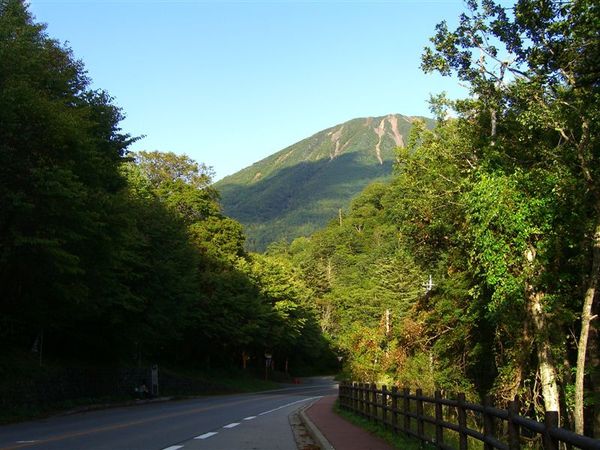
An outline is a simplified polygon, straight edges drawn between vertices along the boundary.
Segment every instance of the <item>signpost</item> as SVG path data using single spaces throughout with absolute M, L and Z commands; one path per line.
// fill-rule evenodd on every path
M 158 370 L 158 364 L 153 364 L 151 370 L 151 394 L 153 397 L 157 397 L 159 393 Z
M 272 362 L 272 354 L 269 352 L 265 352 L 264 356 L 265 358 L 265 380 L 268 380 L 268 371 L 271 366 Z

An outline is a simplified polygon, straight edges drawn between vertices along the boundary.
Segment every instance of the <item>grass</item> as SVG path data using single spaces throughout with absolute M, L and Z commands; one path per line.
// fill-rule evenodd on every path
M 422 443 L 417 440 L 401 434 L 395 434 L 390 430 L 377 423 L 368 420 L 354 413 L 341 409 L 337 401 L 334 407 L 334 411 L 343 418 L 347 420 L 351 423 L 364 429 L 372 434 L 381 438 L 393 447 L 397 449 L 406 450 L 412 450 L 433 449 L 434 447 L 424 443 Z

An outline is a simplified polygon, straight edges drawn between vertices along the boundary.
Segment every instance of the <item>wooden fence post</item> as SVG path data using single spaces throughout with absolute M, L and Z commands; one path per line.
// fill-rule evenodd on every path
M 370 403 L 370 385 L 371 384 L 367 383 L 363 385 L 365 389 L 364 394 L 365 411 L 365 415 L 369 420 L 371 416 L 370 410 L 371 412 Z
M 372 385 L 371 383 L 371 395 L 372 403 L 371 416 L 373 421 L 376 422 L 378 421 L 377 414 L 378 401 L 377 386 L 374 382 Z
M 519 399 L 517 395 L 514 400 L 510 402 L 508 410 L 508 428 L 509 440 L 508 442 L 510 450 L 520 450 L 520 426 L 516 423 L 515 423 L 514 419 L 519 413 Z
M 423 440 L 424 436 L 423 406 L 422 393 L 422 389 L 416 389 L 416 395 L 417 399 L 416 401 L 417 423 L 417 432 L 420 439 Z
M 392 402 L 391 406 L 392 410 L 392 432 L 397 435 L 398 431 L 398 390 L 397 386 L 393 386 L 391 393 Z
M 492 402 L 490 397 L 486 396 L 484 399 L 483 410 L 483 419 L 484 435 L 487 437 L 495 437 L 494 428 L 494 420 L 493 416 L 489 413 L 488 408 L 491 407 Z M 484 442 L 484 450 L 494 450 L 494 447 L 490 444 Z
M 358 412 L 359 408 L 359 398 L 358 383 L 353 383 L 353 410 L 356 412 Z
M 352 410 L 353 389 L 353 385 L 351 381 L 350 380 L 346 385 L 346 393 L 347 395 L 346 406 L 348 410 Z
M 410 400 L 408 397 L 410 394 L 410 389 L 408 388 L 404 388 L 403 391 L 403 399 L 404 421 L 404 431 L 406 432 L 410 430 L 410 416 L 407 415 L 410 411 Z
M 369 420 L 370 418 L 370 383 L 366 383 L 362 386 L 364 386 L 364 395 L 365 411 L 365 415 Z
M 459 427 L 459 450 L 467 450 L 467 438 L 466 429 L 467 429 L 465 404 L 466 400 L 464 393 L 458 393 L 458 405 L 457 407 Z
M 362 395 L 362 383 L 358 383 L 358 412 L 361 416 L 363 412 Z
M 544 450 L 558 450 L 558 440 L 554 439 L 550 434 L 550 430 L 554 428 L 558 428 L 558 411 L 546 411 L 544 420 L 545 430 L 543 436 L 543 446 Z
M 344 405 L 347 410 L 351 409 L 350 408 L 351 398 L 352 391 L 351 390 L 351 383 L 349 382 L 345 382 L 344 385 Z
M 388 429 L 387 412 L 388 394 L 387 387 L 386 385 L 382 385 L 381 401 L 382 405 L 381 409 L 382 413 L 382 418 L 384 429 Z
M 443 433 L 443 428 L 442 424 L 443 418 L 443 413 L 441 401 L 442 399 L 441 392 L 436 390 L 434 394 L 435 402 L 435 433 L 436 445 L 439 449 L 444 442 Z

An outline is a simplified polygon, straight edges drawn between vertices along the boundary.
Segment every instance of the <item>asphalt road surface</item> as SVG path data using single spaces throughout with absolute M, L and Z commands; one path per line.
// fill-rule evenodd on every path
M 336 393 L 336 386 L 331 378 L 312 378 L 302 385 L 254 394 L 203 397 L 190 400 L 149 404 L 109 409 L 15 424 L 0 427 L 0 450 L 16 449 L 47 450 L 148 450 L 297 450 L 288 420 L 291 413 L 319 397 Z

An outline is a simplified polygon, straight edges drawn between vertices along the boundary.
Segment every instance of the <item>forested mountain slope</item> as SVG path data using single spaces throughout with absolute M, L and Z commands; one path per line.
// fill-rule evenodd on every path
M 308 235 L 324 225 L 342 209 L 348 207 L 350 200 L 372 182 L 389 179 L 395 159 L 395 148 L 405 146 L 414 118 L 397 114 L 379 117 L 359 118 L 331 127 L 286 148 L 215 184 L 216 188 L 220 191 L 225 214 L 238 220 L 246 226 L 249 249 L 262 250 L 270 243 L 282 239 L 291 240 L 297 236 Z

